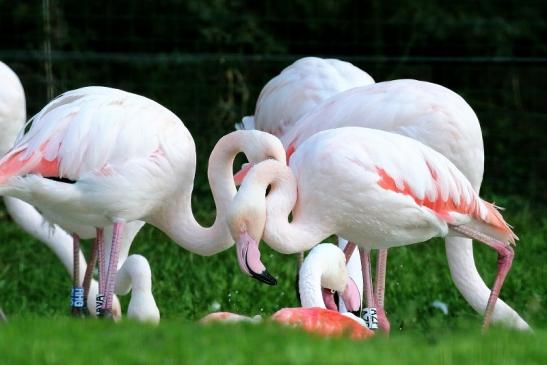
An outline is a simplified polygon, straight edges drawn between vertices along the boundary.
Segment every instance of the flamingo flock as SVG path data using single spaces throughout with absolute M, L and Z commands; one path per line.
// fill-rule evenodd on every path
M 0 192 L 11 216 L 24 230 L 51 248 L 72 276 L 72 313 L 119 318 L 122 312 L 116 295 L 131 293 L 127 317 L 158 323 L 161 315 L 152 294 L 152 277 L 149 263 L 142 255 L 128 255 L 132 242 L 145 223 L 155 226 L 188 251 L 209 257 L 234 246 L 240 268 L 245 274 L 272 286 L 277 282 L 262 263 L 259 245 L 261 239 L 274 250 L 286 254 L 310 251 L 299 270 L 298 288 L 302 308 L 281 308 L 271 320 L 294 325 L 326 337 L 347 334 L 356 339 L 370 338 L 377 326 L 387 334 L 390 330 L 384 300 L 388 248 L 420 243 L 434 237 L 444 237 L 449 267 L 456 286 L 472 307 L 484 315 L 483 328 L 497 321 L 517 329 L 529 329 L 528 323 L 498 297 L 512 263 L 517 237 L 496 206 L 478 197 L 484 169 L 484 150 L 478 118 L 463 98 L 441 85 L 415 80 L 396 80 L 376 83 L 367 73 L 345 61 L 307 57 L 296 61 L 267 83 L 258 98 L 254 116 L 245 117 L 235 130 L 220 139 L 209 156 L 208 179 L 217 211 L 213 226 L 202 227 L 192 213 L 192 194 L 196 163 L 196 147 L 189 131 L 175 114 L 151 99 L 117 89 L 93 86 L 67 91 L 53 100 L 25 124 L 25 97 L 19 78 L 0 61 L 0 122 L 4 131 L 0 138 Z M 480 277 L 473 261 L 472 238 L 492 248 L 498 253 L 498 271 L 491 290 Z M 209 314 L 201 321 L 260 321 L 237 314 L 221 312 Z M 88 265 L 80 251 L 80 239 L 94 239 Z M 234 158 L 242 151 L 249 162 L 234 176 Z M 373 249 L 379 250 L 375 284 L 372 279 L 370 256 Z M 340 247 L 320 243 L 332 234 L 338 235 Z M 92 276 L 98 264 L 98 283 Z

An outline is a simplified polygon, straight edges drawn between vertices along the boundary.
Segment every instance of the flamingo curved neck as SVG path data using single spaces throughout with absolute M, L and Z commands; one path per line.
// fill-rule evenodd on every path
M 266 203 L 266 212 L 259 212 L 267 217 L 262 238 L 272 249 L 285 254 L 295 253 L 309 250 L 331 234 L 322 225 L 298 211 L 297 196 L 297 181 L 291 169 L 285 165 L 275 161 L 265 161 L 255 166 L 240 188 L 240 192 L 245 199 L 247 205 L 258 206 L 261 200 Z M 293 219 L 289 223 L 289 215 L 295 206 L 296 208 L 293 212 Z M 270 191 L 265 199 L 265 192 L 270 185 Z
M 233 178 L 233 163 L 236 156 L 241 151 L 245 152 L 245 140 L 233 134 L 229 134 L 221 139 L 212 151 L 209 159 L 208 178 L 216 208 L 216 219 L 211 227 L 203 227 L 197 222 L 192 211 L 192 185 L 182 187 L 178 195 L 168 202 L 160 219 L 155 219 L 154 225 L 161 229 L 180 246 L 192 252 L 202 255 L 212 255 L 227 249 L 234 243 L 225 221 L 226 211 L 237 191 Z
M 303 265 L 300 271 L 299 282 L 299 290 L 302 307 L 308 307 L 306 308 L 317 307 L 326 309 L 321 290 L 321 283 L 322 271 L 319 265 Z

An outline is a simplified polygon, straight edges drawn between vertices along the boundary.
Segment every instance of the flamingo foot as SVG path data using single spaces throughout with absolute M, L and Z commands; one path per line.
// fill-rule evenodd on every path
M 391 334 L 390 333 L 390 323 L 385 312 L 384 308 L 380 306 L 377 307 L 377 312 L 378 326 L 381 331 L 387 335 Z
M 100 307 L 98 314 L 98 318 L 104 318 L 102 319 L 113 320 L 114 318 L 114 314 L 113 316 L 112 310 L 108 310 L 101 308 Z

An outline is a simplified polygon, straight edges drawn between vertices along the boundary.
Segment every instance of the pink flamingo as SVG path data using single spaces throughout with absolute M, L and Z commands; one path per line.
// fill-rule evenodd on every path
M 350 310 L 357 310 L 360 306 L 360 294 L 355 283 L 348 275 L 344 253 L 334 245 L 326 243 L 315 246 L 310 252 L 304 261 L 300 269 L 299 282 L 299 294 L 303 308 L 283 308 L 272 315 L 271 319 L 281 324 L 298 326 L 307 332 L 327 337 L 348 334 L 355 339 L 363 339 L 372 336 L 373 332 L 368 329 L 361 318 L 350 313 L 338 313 L 330 295 L 331 291 L 339 292 Z M 204 323 L 217 322 L 238 322 L 242 321 L 256 323 L 263 319 L 258 315 L 252 318 L 228 312 L 216 312 L 206 316 L 200 321 Z
M 425 144 L 446 156 L 467 177 L 475 191 L 479 192 L 484 169 L 484 154 L 482 138 L 479 122 L 471 107 L 459 95 L 439 85 L 413 80 L 396 80 L 356 88 L 338 93 L 317 106 L 295 122 L 293 128 L 287 129 L 281 138 L 290 153 L 310 136 L 322 130 L 347 126 L 359 126 L 384 130 L 408 136 Z M 484 313 L 488 300 L 490 291 L 479 275 L 473 259 L 472 242 L 469 238 L 448 236 L 445 240 L 448 261 L 453 280 L 464 297 L 478 313 Z M 520 329 L 530 328 L 526 322 L 502 300 L 498 300 L 493 318 Z M 387 250 L 381 249 L 377 268 L 375 305 L 383 313 L 383 303 Z M 381 321 L 381 325 L 388 330 L 390 324 L 386 321 Z M 283 100 L 280 95 L 276 100 Z M 352 260 L 359 259 L 353 255 Z M 351 275 L 358 274 L 350 271 Z
M 349 239 L 359 246 L 363 262 L 363 277 L 366 287 L 372 288 L 368 260 L 368 250 L 406 245 L 424 241 L 433 237 L 450 235 L 475 238 L 496 250 L 499 256 L 497 276 L 485 311 L 484 328 L 490 324 L 499 292 L 513 259 L 512 245 L 516 237 L 494 206 L 481 200 L 467 179 L 447 158 L 430 148 L 410 138 L 378 130 L 354 127 L 346 127 L 320 132 L 302 142 L 290 159 L 290 167 L 270 161 L 265 161 L 254 167 L 244 181 L 230 208 L 227 220 L 236 243 L 240 267 L 247 273 L 266 270 L 260 259 L 258 244 L 261 236 L 270 247 L 285 254 L 299 252 L 309 249 L 330 235 L 337 234 Z M 368 307 L 373 307 L 372 293 L 366 293 Z M 271 189 L 266 199 L 265 192 L 269 185 Z M 292 209 L 292 222 L 287 219 Z
M 374 84 L 373 78 L 363 71 L 350 63 L 336 59 L 323 59 L 315 57 L 305 57 L 298 60 L 288 66 L 278 75 L 270 80 L 263 88 L 258 98 L 254 115 L 243 118 L 241 123 L 236 124 L 236 129 L 255 129 L 264 131 L 280 137 L 286 133 L 300 118 L 317 107 L 321 102 L 338 93 L 359 86 Z
M 98 293 L 98 284 L 91 276 L 93 263 L 88 271 L 82 252 L 73 250 L 73 238 L 58 226 L 50 223 L 32 206 L 25 202 L 11 197 L 4 197 L 4 203 L 9 214 L 17 224 L 33 237 L 47 245 L 55 254 L 63 264 L 68 272 L 75 278 L 75 286 L 79 287 L 83 285 L 81 278 L 86 278 L 86 302 L 88 311 L 91 315 L 95 315 L 95 298 Z M 127 255 L 133 239 L 145 222 L 130 222 L 121 238 L 121 248 L 118 268 L 124 272 L 122 275 L 134 280 L 124 284 L 119 291 L 117 287 L 115 292 L 122 291 L 126 293 L 128 288 L 137 287 L 133 293 L 137 296 L 131 299 L 128 311 L 128 317 L 132 318 L 150 320 L 155 322 L 159 321 L 159 313 L 153 298 L 151 288 L 147 289 L 147 283 L 151 282 L 150 268 L 146 259 L 132 259 L 126 264 Z M 15 73 L 4 63 L 0 62 L 0 122 L 3 132 L 0 136 L 0 155 L 4 155 L 12 147 L 20 129 L 24 127 L 26 116 L 25 96 L 21 82 Z M 113 296 L 113 314 L 116 319 L 121 316 L 120 304 L 116 296 Z M 83 232 L 78 232 L 80 237 L 95 238 L 95 230 L 92 226 L 86 229 L 88 236 Z M 112 230 L 109 226 L 105 231 L 107 242 L 111 240 Z M 140 303 L 139 297 L 150 305 L 144 306 L 136 306 L 131 303 Z M 73 265 L 75 253 L 78 258 L 75 272 Z
M 67 92 L 48 104 L 33 118 L 31 128 L 19 138 L 12 149 L 0 162 L 0 194 L 16 197 L 35 205 L 51 220 L 71 232 L 79 232 L 90 227 L 113 227 L 112 242 L 108 264 L 100 272 L 99 290 L 106 297 L 102 310 L 107 315 L 111 314 L 116 272 L 120 248 L 120 238 L 128 222 L 140 220 L 150 223 L 164 231 L 179 245 L 200 255 L 211 255 L 230 247 L 234 243 L 224 220 L 226 210 L 236 192 L 232 174 L 232 163 L 238 152 L 243 151 L 249 160 L 255 162 L 271 158 L 285 163 L 285 151 L 277 138 L 262 132 L 244 131 L 231 133 L 220 140 L 212 151 L 209 163 L 209 179 L 217 209 L 217 216 L 212 227 L 204 228 L 192 217 L 191 198 L 196 159 L 193 139 L 179 118 L 167 109 L 147 98 L 115 89 L 100 87 L 88 87 Z M 255 272 L 255 276 L 273 285 L 274 279 L 266 272 Z M 97 251 L 104 260 L 107 256 L 103 248 Z

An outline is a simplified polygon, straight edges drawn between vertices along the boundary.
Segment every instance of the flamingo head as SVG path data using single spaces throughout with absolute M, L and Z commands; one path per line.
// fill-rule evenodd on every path
M 236 132 L 241 134 L 243 133 L 247 134 L 245 141 L 244 152 L 249 162 L 242 165 L 241 169 L 234 175 L 234 181 L 236 185 L 240 185 L 245 177 L 254 165 L 262 161 L 269 160 L 274 160 L 286 164 L 286 155 L 285 150 L 280 140 L 276 136 L 263 132 L 255 130 L 243 130 Z
M 259 243 L 264 231 L 266 220 L 266 202 L 264 196 L 264 191 L 253 187 L 247 188 L 250 180 L 246 179 L 239 191 L 245 194 L 238 193 L 233 200 L 229 208 L 227 216 L 227 222 L 232 236 L 236 242 L 236 246 L 238 262 L 240 267 L 243 272 L 258 280 L 270 285 L 275 285 L 277 282 L 275 278 L 269 274 L 260 259 Z M 254 170 L 249 173 L 254 175 Z
M 236 242 L 238 262 L 240 267 L 243 272 L 260 281 L 270 285 L 277 285 L 277 280 L 266 269 L 260 259 L 260 252 L 258 246 L 259 240 L 253 239 L 249 233 L 244 231 L 239 234 L 239 236 Z

